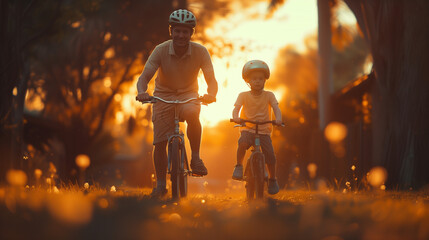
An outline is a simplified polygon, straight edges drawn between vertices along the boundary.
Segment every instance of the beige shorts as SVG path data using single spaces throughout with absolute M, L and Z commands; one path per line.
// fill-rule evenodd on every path
M 152 107 L 152 117 L 154 137 L 153 138 L 153 144 L 168 140 L 168 136 L 174 132 L 174 126 L 175 128 L 174 121 L 174 104 L 167 104 L 160 101 L 154 103 Z M 189 103 L 177 105 L 177 112 L 180 120 L 183 121 L 182 117 L 184 112 L 191 111 L 197 113 L 199 117 L 201 105 L 197 102 L 189 102 Z

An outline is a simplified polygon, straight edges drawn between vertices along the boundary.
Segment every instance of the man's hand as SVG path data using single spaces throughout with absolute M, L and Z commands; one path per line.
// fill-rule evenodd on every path
M 202 102 L 207 104 L 211 103 L 216 102 L 216 97 L 213 96 L 208 94 L 205 94 L 202 98 Z
M 274 124 L 277 126 L 282 126 L 282 124 L 283 124 L 281 120 L 278 120 L 276 119 Z
M 141 102 L 145 101 L 149 101 L 150 99 L 150 95 L 146 92 L 142 92 L 144 93 L 140 93 L 136 96 L 136 100 Z

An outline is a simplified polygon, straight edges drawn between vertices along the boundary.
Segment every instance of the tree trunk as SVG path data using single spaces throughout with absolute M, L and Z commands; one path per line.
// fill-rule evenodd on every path
M 376 83 L 373 87 L 373 102 L 374 156 L 374 165 L 382 165 L 388 170 L 388 179 L 387 183 L 390 188 L 408 189 L 410 187 L 421 187 L 429 182 L 429 175 L 425 172 L 429 167 L 429 129 L 428 125 L 429 119 L 429 82 L 426 78 L 429 74 L 429 47 L 427 43 L 429 39 L 429 2 L 422 0 L 407 1 L 403 0 L 392 1 L 388 0 L 373 1 L 361 0 L 345 0 L 357 18 L 359 25 L 370 45 L 373 58 L 373 64 L 376 76 Z
M 318 79 L 319 118 L 319 122 L 320 130 L 323 131 L 330 120 L 330 96 L 333 90 L 332 77 L 331 44 L 331 21 L 330 23 L 331 16 L 329 4 L 330 0 L 317 0 L 318 8 L 318 47 L 319 51 L 318 64 L 319 68 Z

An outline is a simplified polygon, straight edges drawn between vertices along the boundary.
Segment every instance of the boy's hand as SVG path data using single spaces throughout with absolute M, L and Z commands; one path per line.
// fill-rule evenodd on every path
M 233 120 L 232 118 L 233 122 L 240 124 L 242 123 L 242 122 L 241 118 L 233 118 Z
M 282 124 L 283 124 L 281 120 L 275 120 L 275 125 L 278 126 L 282 126 Z
M 145 101 L 149 101 L 150 99 L 150 95 L 146 92 L 142 92 L 144 93 L 140 93 L 136 96 L 136 100 L 141 102 Z
M 202 98 L 202 102 L 205 103 L 209 104 L 210 103 L 216 102 L 216 97 L 213 96 L 208 94 L 205 94 Z

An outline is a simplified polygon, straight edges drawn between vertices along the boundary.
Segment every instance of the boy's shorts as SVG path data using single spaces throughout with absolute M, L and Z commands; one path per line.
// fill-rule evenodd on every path
M 260 143 L 262 150 L 262 151 L 265 156 L 265 162 L 268 164 L 275 164 L 276 160 L 272 143 L 270 135 L 263 134 L 259 134 L 260 138 Z M 239 147 L 245 147 L 246 150 L 253 146 L 255 139 L 255 134 L 251 132 L 247 131 L 241 131 L 241 134 L 239 139 L 238 142 Z
M 168 136 L 174 132 L 175 125 L 174 120 L 174 104 L 167 104 L 159 101 L 152 105 L 152 111 L 153 133 L 154 133 L 153 138 L 153 143 L 154 145 L 161 142 L 168 140 Z M 199 118 L 199 116 L 201 105 L 198 103 L 194 102 L 190 102 L 185 104 L 181 104 L 177 106 L 177 110 L 180 118 L 183 114 L 183 112 L 191 111 L 196 113 Z M 183 121 L 183 119 L 180 120 Z

